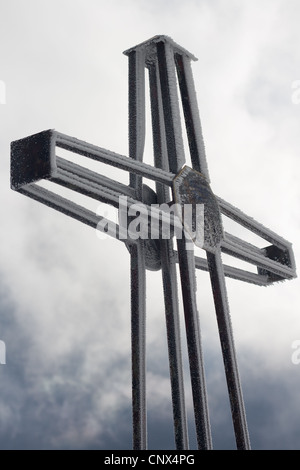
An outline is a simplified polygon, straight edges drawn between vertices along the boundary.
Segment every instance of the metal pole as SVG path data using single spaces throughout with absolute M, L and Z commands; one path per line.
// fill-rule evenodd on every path
M 233 422 L 237 446 L 238 449 L 249 449 L 250 445 L 244 404 L 238 369 L 227 296 L 224 272 L 221 257 L 221 250 L 219 248 L 213 253 L 207 251 L 207 258 L 214 300 L 225 371 L 231 408 Z M 176 53 L 176 61 L 178 77 L 189 143 L 193 168 L 205 175 L 209 182 L 209 177 L 206 162 L 206 158 L 198 109 L 196 105 L 197 101 L 190 68 L 190 61 Z
M 217 320 L 222 351 L 231 409 L 232 417 L 236 440 L 237 448 L 243 450 L 250 450 L 250 441 L 249 437 L 244 404 L 235 349 L 231 322 L 226 291 L 225 278 L 222 263 L 220 250 L 217 250 L 215 254 L 207 252 L 207 258 L 215 306 Z
M 136 246 L 130 246 L 131 266 L 131 332 L 132 354 L 132 403 L 133 425 L 133 449 L 138 450 L 142 450 L 147 449 L 147 428 L 146 395 L 146 282 L 145 249 L 143 240 L 139 240 Z M 144 85 L 144 57 L 142 51 L 132 52 L 129 56 L 129 156 L 135 160 L 142 161 L 143 155 L 145 135 Z M 142 177 L 130 174 L 130 186 L 135 189 L 137 199 L 142 200 Z
M 170 238 L 160 241 L 160 252 L 162 269 L 167 335 L 171 386 L 172 396 L 175 443 L 178 450 L 189 449 L 188 434 L 186 416 L 184 390 L 184 383 L 182 363 L 180 330 L 176 260 L 173 246 L 173 242 Z M 168 158 L 166 152 L 166 147 L 164 125 L 164 120 L 158 74 L 156 62 L 149 67 L 150 92 L 151 102 L 152 123 L 155 167 L 169 171 Z M 169 188 L 160 183 L 156 183 L 156 190 L 159 204 L 164 203 L 169 201 Z
M 212 449 L 212 444 L 209 417 L 207 402 L 205 379 L 198 312 L 197 309 L 195 291 L 195 268 L 193 252 L 187 250 L 186 240 L 183 233 L 183 238 L 177 240 L 178 256 L 180 270 L 187 340 L 194 408 L 197 438 L 199 449 Z M 170 171 L 177 174 L 184 162 L 184 155 L 182 137 L 180 129 L 180 120 L 177 95 L 175 70 L 174 53 L 171 47 L 166 42 L 157 42 L 157 52 L 159 71 L 165 123 L 166 139 Z

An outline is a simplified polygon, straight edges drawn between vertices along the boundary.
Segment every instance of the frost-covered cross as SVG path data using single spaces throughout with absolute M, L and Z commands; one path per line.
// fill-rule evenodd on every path
M 176 266 L 178 262 L 180 276 L 197 439 L 199 449 L 212 449 L 212 444 L 199 321 L 196 298 L 196 283 L 195 268 L 209 271 L 216 313 L 237 448 L 249 450 L 250 444 L 226 292 L 225 276 L 250 283 L 267 286 L 279 280 L 295 278 L 296 274 L 291 244 L 230 204 L 213 194 L 210 183 L 190 62 L 196 58 L 165 35 L 155 37 L 126 51 L 129 61 L 129 158 L 50 130 L 13 142 L 11 149 L 11 183 L 13 189 L 95 228 L 105 230 L 111 226 L 110 221 L 38 184 L 39 180 L 46 179 L 107 204 L 122 208 L 119 215 L 119 225 L 109 233 L 125 243 L 130 252 L 131 264 L 132 407 L 133 415 L 133 449 L 147 449 L 146 384 L 146 361 L 145 357 L 146 339 L 146 270 L 161 270 L 163 283 L 176 449 L 185 449 L 189 447 L 180 338 L 179 304 Z M 198 223 L 195 213 L 188 223 L 180 212 L 170 217 L 172 228 L 170 236 L 165 238 L 161 224 L 153 237 L 127 235 L 128 221 L 127 210 L 138 204 L 157 221 L 171 215 L 165 210 L 173 201 L 182 208 L 204 205 L 204 223 Z M 58 156 L 60 148 L 127 171 L 130 175 L 129 186 L 84 167 L 85 159 L 79 165 Z M 154 166 L 143 163 L 145 135 L 145 69 L 149 71 L 154 160 Z M 222 227 L 222 215 L 227 216 L 268 242 L 268 246 L 262 249 L 224 231 Z M 257 273 L 222 264 L 221 251 L 258 267 Z M 185 166 L 185 151 L 181 129 L 179 95 L 181 99 L 192 168 Z M 191 238 L 206 251 L 206 258 L 196 257 L 191 247 Z M 144 184 L 144 178 L 155 182 L 155 191 Z M 184 228 L 178 236 L 178 226 Z

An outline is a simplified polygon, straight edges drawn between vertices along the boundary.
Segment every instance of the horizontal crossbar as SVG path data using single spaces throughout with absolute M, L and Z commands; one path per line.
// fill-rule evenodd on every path
M 47 179 L 53 182 L 100 201 L 118 207 L 120 196 L 127 196 L 127 207 L 142 203 L 134 198 L 134 189 L 56 155 L 57 148 L 61 148 L 80 155 L 118 168 L 168 186 L 172 187 L 175 174 L 160 169 L 54 131 L 49 130 L 12 143 L 12 188 L 18 191 L 84 223 L 96 228 L 100 220 L 110 222 L 106 219 L 96 216 L 93 212 L 35 184 L 42 179 Z M 224 267 L 226 276 L 262 285 L 268 285 L 278 280 L 289 279 L 296 277 L 292 247 L 290 243 L 252 218 L 219 197 L 216 197 L 221 213 L 267 241 L 275 248 L 275 252 L 268 247 L 261 249 L 231 234 L 225 233 L 221 245 L 221 251 L 258 267 L 258 274 L 228 266 Z M 168 217 L 173 228 L 183 228 L 179 218 L 171 214 L 144 204 L 150 216 L 160 220 L 164 217 Z M 196 257 L 196 264 L 199 269 L 207 269 L 207 262 Z M 116 238 L 119 238 L 119 226 L 116 230 Z

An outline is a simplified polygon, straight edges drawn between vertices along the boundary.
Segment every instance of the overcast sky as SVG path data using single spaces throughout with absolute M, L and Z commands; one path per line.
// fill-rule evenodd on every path
M 0 201 L 1 230 L 0 239 L 0 340 L 6 344 L 6 364 L 0 365 L 0 449 L 131 449 L 130 299 L 129 284 L 129 255 L 123 244 L 113 240 L 99 240 L 94 230 L 10 190 L 10 142 L 46 129 L 56 130 L 125 155 L 128 149 L 127 60 L 123 51 L 157 34 L 167 34 L 197 57 L 193 70 L 213 191 L 293 243 L 296 263 L 299 258 L 299 220 L 300 78 L 300 3 L 296 0 L 109 0 L 25 0 L 0 0 L 0 156 Z M 292 362 L 293 342 L 300 339 L 299 308 L 299 280 L 276 284 L 267 288 L 226 280 L 252 446 L 256 449 L 300 449 L 300 365 Z M 174 449 L 161 272 L 147 274 L 147 385 L 149 449 Z M 208 273 L 197 272 L 197 295 L 203 342 L 214 446 L 217 450 L 235 448 Z M 186 371 L 186 391 L 191 448 L 196 448 L 188 375 Z M 152 163 L 151 132 L 148 128 L 145 160 Z M 185 332 L 182 324 L 183 349 Z

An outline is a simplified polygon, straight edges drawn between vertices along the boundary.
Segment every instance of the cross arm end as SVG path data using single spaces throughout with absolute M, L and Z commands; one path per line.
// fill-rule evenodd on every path
M 49 179 L 56 171 L 55 143 L 57 131 L 53 130 L 48 130 L 11 142 L 11 188 L 16 191 L 30 183 L 36 182 L 42 179 Z

